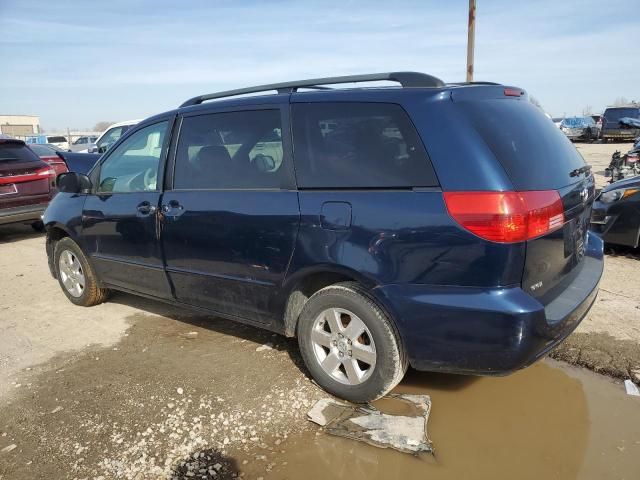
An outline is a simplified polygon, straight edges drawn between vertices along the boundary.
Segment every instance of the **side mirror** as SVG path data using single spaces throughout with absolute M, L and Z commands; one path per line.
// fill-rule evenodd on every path
M 66 172 L 58 175 L 56 179 L 56 186 L 60 192 L 69 193 L 88 193 L 91 191 L 92 185 L 91 181 L 87 175 L 75 172 Z
M 103 144 L 97 148 L 97 153 L 102 154 L 106 152 L 108 150 L 109 146 L 108 144 Z

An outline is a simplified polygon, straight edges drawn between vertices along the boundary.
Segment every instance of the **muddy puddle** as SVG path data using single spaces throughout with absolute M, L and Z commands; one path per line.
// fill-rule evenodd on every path
M 504 478 L 569 479 L 640 478 L 640 399 L 627 397 L 620 386 L 605 378 L 548 360 L 507 378 L 479 378 L 411 372 L 395 393 L 429 394 L 432 400 L 432 408 L 428 431 L 436 450 L 435 457 L 427 454 L 417 457 L 324 434 L 309 434 L 290 439 L 285 456 L 276 463 L 287 462 L 265 478 L 314 480 L 331 478 L 370 479 L 402 478 L 457 479 L 463 478 L 488 479 Z M 377 408 L 391 414 L 410 414 L 405 405 L 384 400 L 376 403 Z

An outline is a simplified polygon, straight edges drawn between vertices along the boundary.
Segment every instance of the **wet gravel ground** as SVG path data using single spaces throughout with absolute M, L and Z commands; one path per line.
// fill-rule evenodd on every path
M 141 313 L 128 318 L 131 326 L 117 346 L 86 349 L 79 353 L 58 355 L 46 364 L 29 370 L 11 395 L 2 401 L 0 415 L 0 445 L 16 445 L 14 451 L 3 454 L 0 464 L 0 475 L 13 478 L 57 478 L 54 472 L 67 472 L 59 478 L 231 478 L 248 474 L 253 478 L 267 474 L 277 465 L 270 459 L 285 452 L 288 437 L 307 428 L 306 411 L 324 394 L 302 373 L 295 343 L 259 330 L 224 321 L 211 321 L 192 316 L 167 318 Z M 137 300 L 123 295 L 122 301 Z

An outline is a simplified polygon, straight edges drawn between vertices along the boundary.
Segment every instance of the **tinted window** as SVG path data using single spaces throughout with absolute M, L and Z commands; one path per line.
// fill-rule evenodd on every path
M 570 172 L 585 165 L 584 161 L 576 149 L 562 132 L 544 115 L 540 109 L 529 102 L 507 99 L 490 99 L 479 101 L 462 101 L 454 103 L 468 119 L 501 164 L 517 190 L 542 190 L 559 188 L 581 180 L 581 177 L 571 177 Z M 453 128 L 462 128 L 462 125 L 454 125 Z
M 52 137 L 47 137 L 48 144 L 49 143 L 60 143 L 67 142 L 67 140 L 65 137 L 61 136 L 50 136 Z
M 144 128 L 135 133 L 125 140 L 115 149 L 111 153 L 101 166 L 98 192 L 106 193 L 145 191 L 157 191 L 157 181 L 159 164 L 164 145 L 165 136 L 168 122 L 162 122 Z
M 262 188 L 276 188 L 286 185 L 288 176 L 283 164 L 283 148 L 281 134 L 280 110 L 258 110 L 204 115 L 184 118 L 177 147 L 174 188 L 179 189 Z
M 367 187 L 398 188 L 438 185 L 435 175 L 419 136 L 404 110 L 399 105 L 375 103 L 313 103 L 309 104 L 293 104 L 293 124 L 294 150 L 298 185 L 303 188 L 360 188 Z
M 43 145 L 34 144 L 29 146 L 29 148 L 33 151 L 39 156 L 56 156 L 55 150 L 47 146 Z
M 607 108 L 603 116 L 606 120 L 611 121 L 615 121 L 619 120 L 624 117 L 639 118 L 640 116 L 640 109 L 636 108 Z
M 20 143 L 0 143 L 0 162 L 5 161 L 10 161 L 14 160 L 23 161 L 39 161 L 39 158 L 29 148 L 24 145 Z

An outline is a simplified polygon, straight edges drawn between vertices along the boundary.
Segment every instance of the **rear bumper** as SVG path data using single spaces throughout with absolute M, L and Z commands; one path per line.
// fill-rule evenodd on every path
M 628 140 L 630 141 L 636 138 L 640 133 L 640 129 L 621 129 L 617 130 L 602 130 L 601 135 L 602 139 L 611 139 Z
M 425 285 L 389 285 L 376 288 L 374 292 L 393 315 L 408 353 L 411 365 L 419 370 L 488 375 L 501 375 L 526 367 L 542 357 L 571 333 L 585 316 L 595 300 L 603 269 L 602 240 L 590 233 L 585 257 L 571 283 L 554 299 L 545 306 L 518 287 L 489 289 L 466 287 L 440 287 Z
M 0 209 L 0 225 L 33 221 L 40 220 L 43 213 L 47 206 L 47 202 L 42 204 L 30 205 L 22 206 Z

